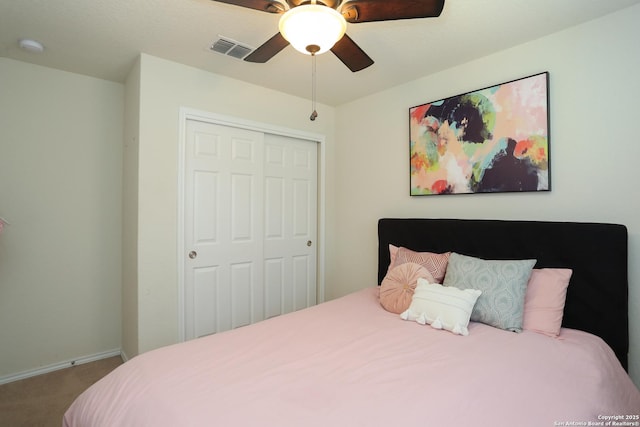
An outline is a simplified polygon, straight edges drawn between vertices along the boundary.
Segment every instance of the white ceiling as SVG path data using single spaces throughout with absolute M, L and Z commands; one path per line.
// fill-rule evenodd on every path
M 265 64 L 250 63 L 210 51 L 207 47 L 221 35 L 256 48 L 277 32 L 279 16 L 209 0 L 0 0 L 0 56 L 115 81 L 122 82 L 140 52 L 163 58 L 305 98 L 311 95 L 311 59 L 289 46 Z M 350 24 L 346 32 L 376 62 L 373 66 L 353 74 L 331 52 L 317 57 L 318 101 L 335 106 L 397 85 L 584 22 L 638 3 L 640 0 L 446 0 L 443 14 L 438 18 Z M 19 49 L 19 38 L 33 38 L 45 45 L 43 54 L 35 54 Z

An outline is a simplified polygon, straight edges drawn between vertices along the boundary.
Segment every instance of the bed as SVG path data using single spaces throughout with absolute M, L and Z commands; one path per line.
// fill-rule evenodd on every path
M 627 230 L 623 225 L 561 222 L 387 218 L 378 221 L 378 282 L 341 298 L 241 328 L 147 352 L 128 361 L 81 394 L 64 414 L 63 426 L 369 426 L 414 425 L 439 426 L 468 425 L 481 426 L 640 425 L 640 393 L 626 373 L 628 346 L 627 288 Z M 509 266 L 535 260 L 524 291 L 532 290 L 533 271 L 571 271 L 560 323 L 555 334 L 523 327 L 519 333 L 470 319 L 462 330 L 446 329 L 446 316 L 431 319 L 424 313 L 421 324 L 409 315 L 417 299 L 401 314 L 384 309 L 380 295 L 389 289 L 390 272 L 421 266 L 415 259 L 397 266 L 401 255 L 424 254 L 449 255 L 444 280 L 451 283 L 469 264 Z M 471 290 L 436 284 L 432 273 L 428 279 L 421 277 L 413 291 L 432 289 L 474 294 L 478 299 L 492 294 L 490 290 Z

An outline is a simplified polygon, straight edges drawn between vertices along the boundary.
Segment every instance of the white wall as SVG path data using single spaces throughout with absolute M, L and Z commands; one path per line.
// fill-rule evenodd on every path
M 436 217 L 600 221 L 626 224 L 629 230 L 630 318 L 631 341 L 630 372 L 636 384 L 640 384 L 640 264 L 636 262 L 640 256 L 640 188 L 636 178 L 640 147 L 638 136 L 638 100 L 640 96 L 638 41 L 640 37 L 640 5 L 618 13 L 445 71 L 339 107 L 337 111 L 337 192 L 336 230 L 340 240 L 335 259 L 336 269 L 327 275 L 327 297 L 335 297 L 376 283 L 377 220 L 382 217 Z M 552 191 L 543 193 L 409 197 L 409 160 L 408 109 L 416 105 L 541 72 L 550 72 L 550 144 Z
M 121 165 L 123 88 L 120 84 L 0 58 L 0 212 L 11 224 L 0 236 L 0 377 L 37 369 L 120 348 L 120 293 Z
M 305 100 L 144 54 L 140 57 L 140 103 L 138 185 L 138 315 L 138 349 L 140 353 L 160 346 L 178 342 L 177 225 L 177 188 L 179 125 L 179 110 L 183 107 L 224 115 L 325 136 L 326 166 L 333 169 L 333 148 L 334 108 L 318 105 L 319 118 L 313 122 L 309 121 L 310 102 Z M 331 213 L 332 199 L 327 196 L 327 211 Z M 327 177 L 327 187 L 332 186 L 332 179 Z
M 140 93 L 140 61 L 138 60 L 131 69 L 125 82 L 125 94 L 124 115 L 125 119 L 123 153 L 123 172 L 122 177 L 123 183 L 122 216 L 122 351 L 123 359 L 128 359 L 138 354 L 138 186 Z

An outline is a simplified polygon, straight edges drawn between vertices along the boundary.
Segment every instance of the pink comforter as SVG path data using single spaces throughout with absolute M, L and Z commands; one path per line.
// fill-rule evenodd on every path
M 470 336 L 460 336 L 407 321 L 382 309 L 377 300 L 377 288 L 369 288 L 327 303 L 235 330 L 148 352 L 127 362 L 83 393 L 66 412 L 63 422 L 65 427 L 80 426 L 279 426 L 531 426 L 584 425 L 601 422 L 605 425 L 611 416 L 627 416 L 631 422 L 639 422 L 640 395 L 608 346 L 599 338 L 580 331 L 563 329 L 559 340 L 527 331 L 520 334 L 499 330 L 479 323 L 470 323 Z

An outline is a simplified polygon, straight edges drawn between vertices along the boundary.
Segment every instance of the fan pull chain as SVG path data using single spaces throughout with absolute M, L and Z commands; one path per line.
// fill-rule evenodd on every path
M 314 122 L 318 115 L 316 108 L 316 57 L 315 53 L 311 53 L 312 59 L 312 110 L 313 110 L 310 116 L 310 120 Z

